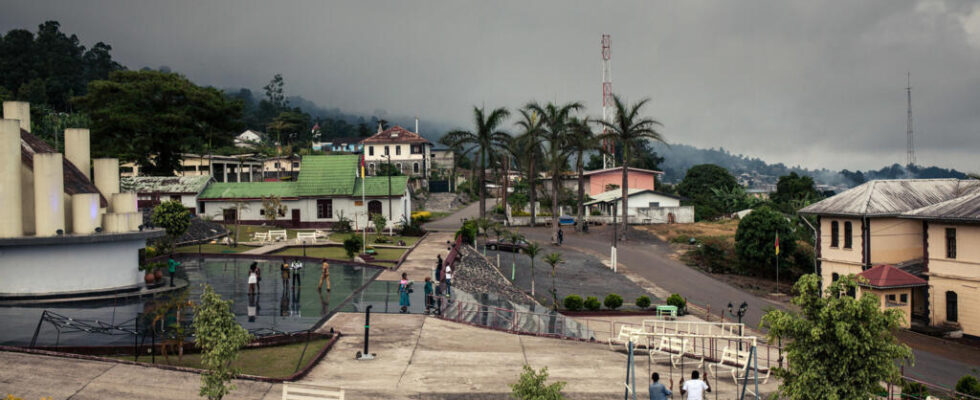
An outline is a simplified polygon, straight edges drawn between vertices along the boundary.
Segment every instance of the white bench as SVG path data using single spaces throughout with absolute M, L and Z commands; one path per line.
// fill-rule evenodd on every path
M 679 368 L 684 362 L 685 354 L 693 354 L 692 362 L 696 362 L 696 369 L 701 369 L 704 362 L 704 355 L 695 354 L 693 343 L 689 338 L 683 338 L 672 336 L 661 336 L 658 346 L 650 351 L 649 355 L 652 362 L 668 361 L 672 364 L 674 368 Z
M 319 399 L 342 400 L 345 398 L 344 390 L 340 388 L 330 387 L 303 383 L 287 382 L 283 382 L 283 389 L 282 400 L 304 400 Z
M 297 232 L 296 239 L 298 243 L 306 242 L 311 243 L 315 243 L 317 239 L 317 236 L 315 232 Z
M 252 241 L 264 242 L 269 240 L 269 236 L 267 232 L 254 232 L 252 236 Z
M 287 238 L 287 231 L 285 230 L 271 230 L 267 232 L 269 237 L 269 240 L 274 241 L 285 241 Z
M 748 378 L 745 378 L 744 373 L 751 369 L 750 349 L 747 349 L 739 351 L 737 347 L 727 346 L 723 350 L 721 358 L 719 362 L 708 366 L 709 370 L 711 370 L 712 374 L 717 374 L 717 370 L 721 368 L 730 368 L 731 375 L 736 386 L 741 382 L 747 384 L 756 380 L 756 373 L 749 372 Z M 764 376 L 758 369 L 756 365 L 756 372 L 758 373 L 759 383 L 765 385 L 771 372 L 771 369 L 766 369 Z
M 614 350 L 614 340 L 617 341 L 622 342 L 628 351 L 628 343 L 632 341 L 634 344 L 634 349 L 640 346 L 640 336 L 643 335 L 643 328 L 636 328 L 626 325 L 622 325 L 618 335 L 614 338 L 610 335 L 609 342 L 610 348 Z

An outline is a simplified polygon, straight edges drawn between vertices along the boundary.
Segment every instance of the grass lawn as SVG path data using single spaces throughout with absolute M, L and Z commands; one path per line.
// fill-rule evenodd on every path
M 303 358 L 299 365 L 301 369 L 330 341 L 326 339 L 310 340 L 310 344 L 303 355 L 304 342 L 272 347 L 245 349 L 241 350 L 238 359 L 231 365 L 240 368 L 243 374 L 271 377 L 287 377 L 296 371 L 297 361 L 302 353 Z M 173 365 L 202 369 L 200 354 L 185 354 L 179 364 L 175 355 L 170 355 L 170 363 L 161 355 L 156 356 L 156 364 Z M 150 362 L 150 356 L 141 356 L 138 361 L 145 362 Z M 115 358 L 132 361 L 134 356 L 124 356 Z
M 399 240 L 403 240 L 407 246 L 413 246 L 421 237 L 407 236 L 397 236 L 399 235 L 392 236 L 382 235 L 391 238 L 392 243 L 386 243 L 389 245 L 395 245 Z M 353 233 L 329 233 L 329 239 L 334 242 L 341 243 Z M 367 233 L 367 239 L 368 245 L 374 244 L 378 235 L 373 233 Z M 363 236 L 362 232 L 359 236 Z
M 236 247 L 232 247 L 221 244 L 202 244 L 200 247 L 200 251 L 204 253 L 237 253 L 246 251 L 256 248 L 250 246 L 240 245 Z M 176 247 L 176 252 L 181 253 L 198 253 L 199 249 L 198 245 L 189 245 L 189 246 Z
M 429 212 L 431 213 L 431 217 L 429 221 L 429 222 L 438 220 L 443 218 L 451 214 L 450 212 Z
M 328 247 L 306 247 L 306 256 L 311 257 L 335 259 L 343 260 L 348 258 L 344 249 L 339 246 L 332 246 Z M 397 261 L 405 251 L 404 249 L 399 249 L 377 248 L 375 258 L 381 260 Z M 292 256 L 303 256 L 303 247 L 292 247 L 275 253 L 273 255 Z
M 699 239 L 715 237 L 728 239 L 733 242 L 739 221 L 734 219 L 728 219 L 717 221 L 704 221 L 688 224 L 658 224 L 634 227 L 637 229 L 645 230 L 658 236 L 663 240 L 678 243 L 686 243 L 691 236 Z

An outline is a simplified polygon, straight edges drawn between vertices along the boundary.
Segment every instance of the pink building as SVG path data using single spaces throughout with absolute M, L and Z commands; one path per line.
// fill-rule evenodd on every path
M 589 196 L 595 196 L 601 193 L 621 187 L 622 183 L 622 167 L 615 167 L 606 169 L 590 171 L 586 171 L 584 175 L 588 183 L 588 192 Z M 637 168 L 629 168 L 627 177 L 629 189 L 644 189 L 654 191 L 656 176 L 664 172 Z

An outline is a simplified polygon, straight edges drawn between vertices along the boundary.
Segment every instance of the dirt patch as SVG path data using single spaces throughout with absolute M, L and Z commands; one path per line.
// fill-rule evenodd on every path
M 692 237 L 696 238 L 707 237 L 730 237 L 734 242 L 734 236 L 736 232 L 739 220 L 729 219 L 731 220 L 711 221 L 707 221 L 685 224 L 661 224 L 638 226 L 634 227 L 635 230 L 648 232 L 654 235 L 658 238 L 663 241 L 675 243 L 680 242 L 685 242 Z

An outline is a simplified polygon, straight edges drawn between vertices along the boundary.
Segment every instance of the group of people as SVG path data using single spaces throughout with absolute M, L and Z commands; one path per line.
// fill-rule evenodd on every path
M 443 298 L 450 299 L 452 285 L 453 273 L 453 269 L 451 265 L 445 265 L 441 255 L 437 255 L 436 266 L 432 277 L 426 276 L 424 279 L 424 284 L 423 289 L 425 301 L 425 315 L 432 313 L 437 314 L 441 313 Z M 407 313 L 410 306 L 410 299 L 409 294 L 414 292 L 413 287 L 414 283 L 408 279 L 407 273 L 402 273 L 398 288 L 400 312 Z
M 284 289 L 288 289 L 291 279 L 293 287 L 300 287 L 301 285 L 303 262 L 298 259 L 288 262 L 285 258 L 280 265 L 281 277 Z M 253 262 L 249 267 L 248 284 L 248 291 L 249 295 L 255 294 L 260 292 L 261 274 L 261 270 L 258 266 L 257 262 Z M 331 292 L 330 273 L 330 266 L 326 259 L 321 259 L 321 273 L 318 285 L 318 290 L 322 290 L 325 283 L 328 292 Z
M 694 370 L 691 375 L 691 379 L 686 381 L 682 377 L 679 382 L 681 386 L 681 396 L 686 396 L 686 400 L 703 400 L 706 398 L 705 393 L 710 393 L 711 389 L 710 385 L 707 381 L 707 374 L 705 374 L 705 380 L 701 380 L 699 371 Z M 659 382 L 660 377 L 658 373 L 654 372 L 651 377 L 651 383 L 649 386 L 649 396 L 650 400 L 666 400 L 672 396 L 672 391 Z

